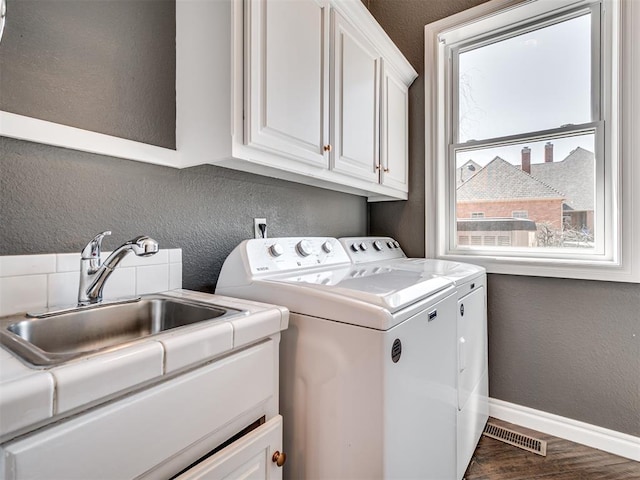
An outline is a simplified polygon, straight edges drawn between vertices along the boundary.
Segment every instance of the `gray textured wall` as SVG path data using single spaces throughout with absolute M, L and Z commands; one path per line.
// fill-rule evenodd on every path
M 490 393 L 492 397 L 634 435 L 640 434 L 640 285 L 547 278 L 490 275 L 488 280 Z M 375 204 L 370 207 L 370 230 L 372 234 L 390 235 L 398 239 L 411 256 L 424 256 L 424 226 L 425 204 L 424 179 L 424 25 L 482 3 L 484 0 L 365 0 L 365 4 L 420 74 L 410 89 L 410 168 L 411 176 L 409 201 Z
M 183 286 L 192 289 L 212 292 L 224 258 L 240 241 L 253 236 L 253 217 L 267 217 L 270 236 L 365 235 L 367 230 L 367 204 L 364 198 L 206 165 L 182 170 L 167 168 L 0 137 L 0 255 L 7 255 L 79 251 L 95 233 L 109 228 L 114 233 L 103 242 L 107 250 L 139 234 L 149 234 L 165 248 L 183 247 Z M 175 14 L 174 3 L 163 0 L 92 1 L 9 0 L 7 26 L 0 47 L 0 108 L 105 133 L 166 146 L 174 144 L 175 122 Z
M 0 49 L 0 110 L 175 149 L 175 2 L 171 0 L 91 1 L 83 0 L 7 0 L 8 17 Z
M 362 198 L 208 165 L 180 170 L 4 138 L 0 138 L 0 255 L 28 254 L 79 251 L 94 234 L 109 229 L 114 233 L 103 241 L 106 251 L 139 234 L 146 234 L 157 240 L 163 248 L 183 248 L 183 284 L 185 288 L 212 292 L 222 263 L 230 251 L 242 240 L 253 236 L 253 217 L 267 217 L 269 236 L 333 236 L 362 235 L 366 233 L 366 201 Z

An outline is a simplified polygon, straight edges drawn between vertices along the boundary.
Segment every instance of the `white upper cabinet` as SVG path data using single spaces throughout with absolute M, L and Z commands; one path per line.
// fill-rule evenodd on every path
M 403 191 L 408 191 L 408 87 L 390 65 L 383 64 L 382 89 L 381 134 L 380 148 L 381 184 Z
M 328 144 L 328 51 L 326 44 L 328 29 L 328 6 L 326 2 L 313 0 L 275 1 L 251 0 L 248 33 L 249 48 L 246 61 L 249 86 L 249 104 L 244 107 L 249 122 L 245 143 L 252 146 L 285 155 L 312 165 L 328 168 L 328 158 L 323 147 Z
M 245 0 L 245 26 L 244 145 L 253 151 L 235 147 L 235 157 L 249 158 L 263 169 L 274 168 L 281 170 L 265 174 L 289 179 L 300 173 L 296 181 L 368 196 L 370 200 L 406 199 L 408 190 L 408 88 L 416 74 L 359 0 L 347 1 L 321 0 Z M 383 61 L 390 66 L 383 71 Z M 226 162 L 226 167 L 239 168 Z
M 379 176 L 379 135 L 380 75 L 381 57 L 368 39 L 334 10 L 332 16 L 332 68 L 331 79 L 332 129 L 331 142 L 332 146 L 331 167 L 334 171 L 377 183 Z

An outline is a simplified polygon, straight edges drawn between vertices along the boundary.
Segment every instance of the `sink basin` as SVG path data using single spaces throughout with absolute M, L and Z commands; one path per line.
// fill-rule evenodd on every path
M 213 320 L 218 320 L 242 313 L 238 310 L 170 297 L 157 295 L 126 303 L 93 305 L 68 310 L 63 313 L 51 314 L 42 318 L 30 318 L 24 315 L 3 318 L 0 324 L 0 343 L 31 364 L 42 366 L 53 365 L 84 356 L 103 350 L 123 346 L 144 338 L 170 330 Z

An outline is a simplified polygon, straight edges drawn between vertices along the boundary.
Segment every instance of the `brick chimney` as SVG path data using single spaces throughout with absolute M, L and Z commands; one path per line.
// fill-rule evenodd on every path
M 522 149 L 521 156 L 521 167 L 523 171 L 529 174 L 531 173 L 531 150 L 529 147 L 525 147 Z
M 545 163 L 552 163 L 554 160 L 553 148 L 554 148 L 553 144 L 551 142 L 547 142 L 545 145 Z

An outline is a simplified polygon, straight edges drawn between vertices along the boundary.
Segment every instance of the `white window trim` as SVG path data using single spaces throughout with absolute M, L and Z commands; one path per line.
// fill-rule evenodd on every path
M 640 176 L 640 135 L 633 133 L 640 131 L 640 23 L 640 3 L 635 0 L 604 0 L 608 23 L 618 23 L 618 36 L 611 36 L 613 54 L 610 66 L 602 67 L 611 72 L 618 72 L 603 99 L 604 116 L 607 123 L 607 136 L 618 140 L 610 143 L 613 169 L 606 180 L 612 193 L 612 212 L 607 216 L 610 220 L 606 228 L 618 233 L 607 257 L 602 259 L 554 258 L 519 255 L 506 256 L 497 248 L 494 254 L 452 254 L 448 252 L 446 228 L 447 200 L 447 164 L 446 159 L 449 134 L 446 113 L 448 99 L 444 90 L 446 69 L 445 46 L 439 39 L 455 42 L 456 29 L 465 25 L 465 35 L 479 30 L 478 19 L 489 19 L 498 12 L 508 8 L 514 22 L 530 20 L 534 9 L 548 10 L 550 3 L 559 8 L 573 8 L 584 0 L 492 0 L 474 8 L 425 26 L 425 152 L 426 156 L 425 203 L 425 251 L 427 256 L 480 264 L 492 273 L 586 279 L 640 283 Z M 519 18 L 523 9 L 514 8 L 526 4 L 529 12 L 525 18 Z

